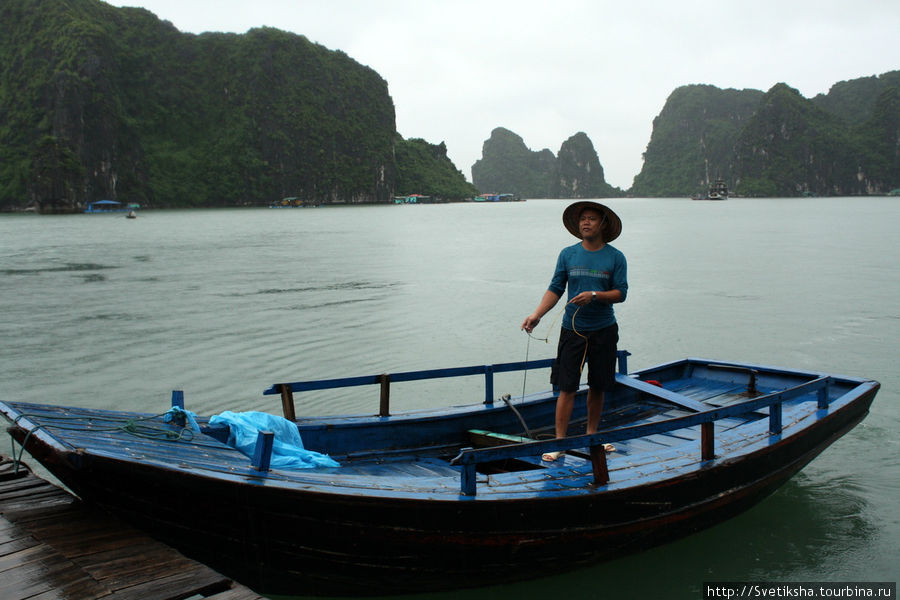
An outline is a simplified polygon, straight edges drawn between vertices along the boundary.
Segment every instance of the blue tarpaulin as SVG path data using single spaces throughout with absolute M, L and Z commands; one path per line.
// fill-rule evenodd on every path
M 341 466 L 327 455 L 305 449 L 296 424 L 282 417 L 266 413 L 253 411 L 237 413 L 228 411 L 210 417 L 209 425 L 223 424 L 228 426 L 230 431 L 228 444 L 252 458 L 254 453 L 259 431 L 270 431 L 275 434 L 272 455 L 270 464 L 271 468 L 286 469 L 298 469 L 324 467 L 336 467 Z

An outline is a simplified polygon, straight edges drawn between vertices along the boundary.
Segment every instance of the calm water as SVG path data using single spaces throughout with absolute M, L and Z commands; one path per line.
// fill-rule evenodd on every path
M 552 356 L 554 345 L 531 341 L 517 328 L 546 288 L 559 248 L 575 241 L 560 225 L 564 200 L 526 203 L 145 212 L 132 222 L 121 215 L 71 216 L 1 215 L 0 225 L 0 399 L 164 412 L 172 389 L 184 389 L 188 408 L 203 413 L 233 410 L 280 410 L 279 399 L 260 395 L 272 382 L 513 361 Z M 900 570 L 900 376 L 898 372 L 900 266 L 900 201 L 888 198 L 699 201 L 626 199 L 609 201 L 625 223 L 617 245 L 629 257 L 629 299 L 617 308 L 623 348 L 631 350 L 630 367 L 639 368 L 686 356 L 742 360 L 874 378 L 884 385 L 867 420 L 823 454 L 776 494 L 740 517 L 676 543 L 585 570 L 503 587 L 422 596 L 431 599 L 542 598 L 549 594 L 577 598 L 700 598 L 702 582 L 732 580 L 813 581 L 897 581 Z M 393 386 L 392 407 L 396 410 L 479 400 L 481 381 Z M 377 412 L 377 389 L 355 388 L 344 392 L 298 397 L 298 412 Z M 545 371 L 497 379 L 497 395 L 547 388 Z M 536 332 L 541 336 L 557 314 L 553 311 Z

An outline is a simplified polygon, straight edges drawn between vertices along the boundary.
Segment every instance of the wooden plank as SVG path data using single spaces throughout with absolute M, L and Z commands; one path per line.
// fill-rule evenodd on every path
M 702 460 L 711 460 L 715 458 L 715 449 L 714 426 L 714 422 L 708 422 L 701 425 L 701 430 L 702 434 L 701 439 L 701 456 Z
M 216 593 L 210 593 L 204 598 L 207 600 L 248 600 L 257 598 L 259 597 L 248 590 L 239 588 L 234 588 Z
M 693 412 L 703 412 L 711 407 L 688 397 L 625 375 L 616 374 L 616 383 L 636 390 L 661 400 L 689 410 Z
M 44 556 L 45 548 L 40 543 L 30 537 L 27 537 L 4 544 L 0 550 L 0 575 L 7 571 L 28 563 L 40 560 Z
M 44 593 L 51 589 L 59 589 L 61 597 L 98 598 L 106 596 L 110 591 L 96 582 L 93 582 L 73 568 L 71 563 L 53 552 L 49 547 L 41 546 L 39 552 L 32 553 L 18 565 L 3 572 L 3 576 L 0 580 L 0 597 L 11 600 L 25 599 L 39 593 Z M 69 595 L 73 587 L 77 587 L 80 591 L 78 595 Z
M 609 476 L 605 450 L 603 444 L 599 444 L 590 447 L 590 455 L 594 480 L 595 485 L 601 486 L 606 484 L 609 480 Z
M 501 445 L 530 442 L 535 440 L 530 438 L 514 435 L 504 434 L 481 430 L 468 430 L 469 440 L 473 447 L 492 447 Z
M 261 596 L 209 568 L 186 557 L 113 518 L 76 500 L 67 492 L 27 472 L 25 476 L 0 481 L 0 597 L 4 600 L 55 600 L 66 598 L 85 600 L 169 600 L 201 596 L 221 600 L 263 600 Z
M 9 457 L 4 456 L 0 456 L 0 481 L 7 481 L 13 479 L 17 479 L 26 476 L 29 472 L 28 468 Z

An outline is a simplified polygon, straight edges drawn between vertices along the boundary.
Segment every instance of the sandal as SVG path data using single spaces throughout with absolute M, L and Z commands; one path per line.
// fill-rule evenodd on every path
M 565 451 L 557 451 L 553 452 L 549 452 L 542 454 L 542 461 L 549 462 L 553 462 L 565 455 Z
M 604 450 L 608 453 L 610 452 L 614 452 L 616 449 L 614 445 L 608 443 L 604 443 L 603 446 Z

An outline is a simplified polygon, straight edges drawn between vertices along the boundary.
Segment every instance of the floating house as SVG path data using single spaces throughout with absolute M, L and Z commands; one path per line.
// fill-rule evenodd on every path
M 94 202 L 88 204 L 85 210 L 85 213 L 101 213 L 124 212 L 128 210 L 119 202 L 111 200 L 102 200 Z
M 486 193 L 474 198 L 474 202 L 501 202 L 518 201 L 518 198 L 514 194 L 508 193 L 501 194 L 491 193 Z
M 406 196 L 394 196 L 394 204 L 411 204 L 426 203 L 431 200 L 431 196 L 426 196 L 419 194 L 413 194 Z

